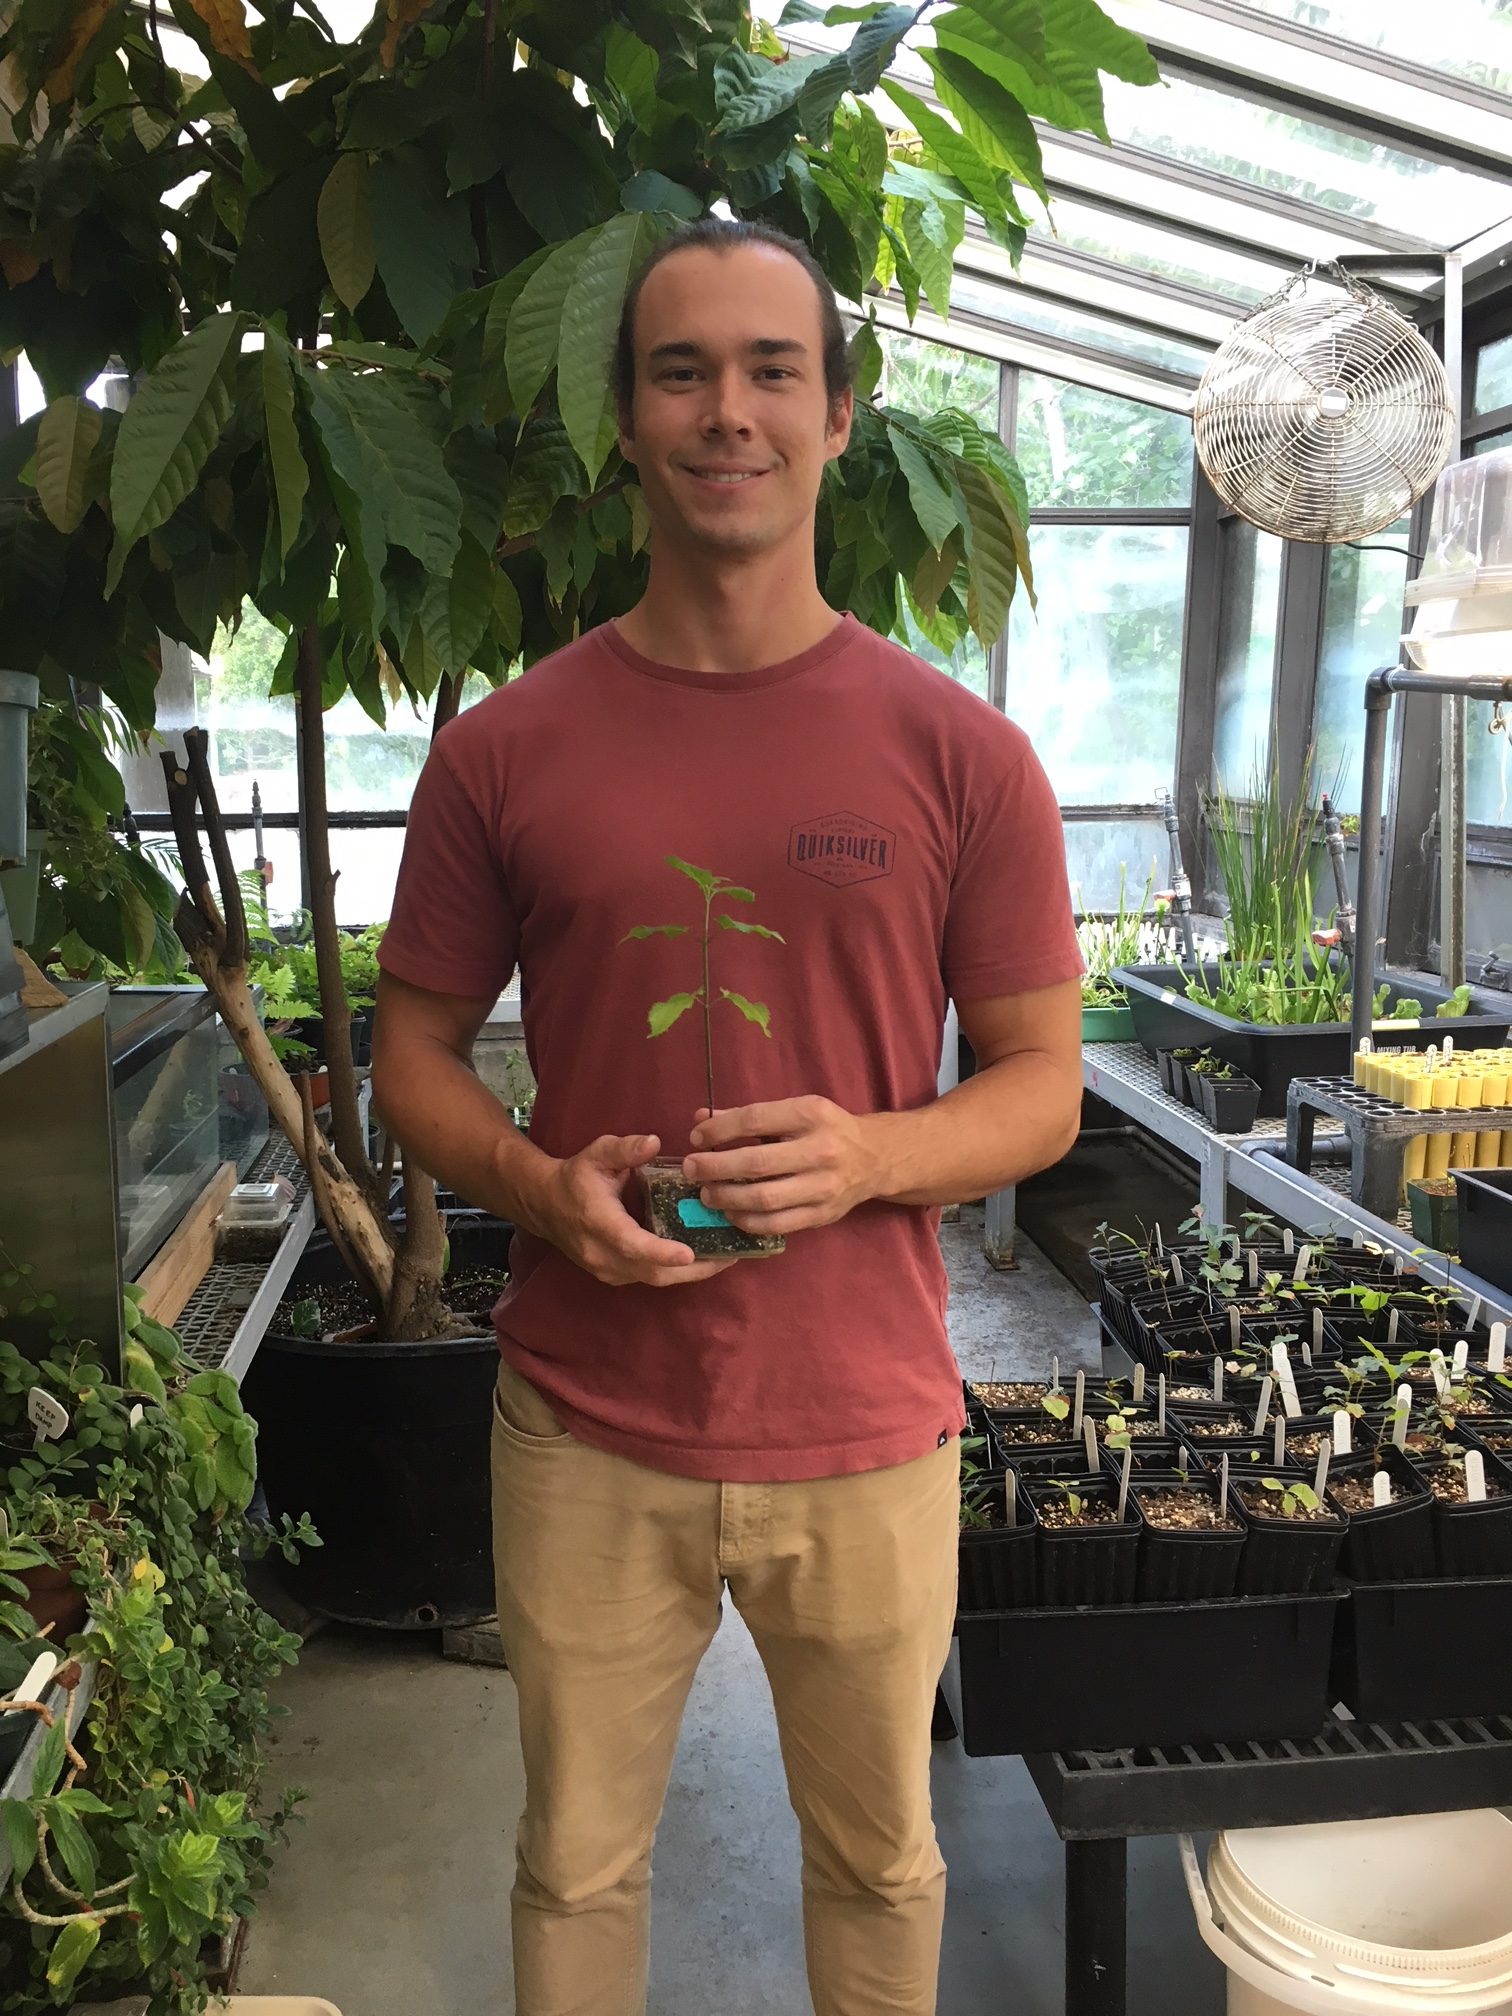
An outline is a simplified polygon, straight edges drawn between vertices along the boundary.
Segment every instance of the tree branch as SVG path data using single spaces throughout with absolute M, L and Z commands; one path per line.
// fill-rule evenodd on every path
M 325 1063 L 329 1078 L 333 1137 L 340 1161 L 376 1207 L 381 1209 L 375 1172 L 367 1155 L 351 1041 L 351 1013 L 341 972 L 335 897 L 337 876 L 331 865 L 323 716 L 324 653 L 317 625 L 306 626 L 299 640 L 296 694 L 301 729 L 300 750 L 303 814 L 301 838 L 308 868 L 312 928 L 322 1016 Z

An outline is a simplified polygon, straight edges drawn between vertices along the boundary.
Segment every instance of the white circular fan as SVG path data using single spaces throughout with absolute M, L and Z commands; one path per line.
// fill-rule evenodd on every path
M 1419 332 L 1359 280 L 1332 266 L 1348 298 L 1306 294 L 1311 264 L 1255 310 L 1222 342 L 1198 385 L 1193 412 L 1196 453 L 1213 487 L 1240 515 L 1268 532 L 1303 541 L 1331 544 L 1364 537 L 1392 523 L 1432 484 L 1449 459 L 1456 435 L 1453 402 L 1443 365 Z

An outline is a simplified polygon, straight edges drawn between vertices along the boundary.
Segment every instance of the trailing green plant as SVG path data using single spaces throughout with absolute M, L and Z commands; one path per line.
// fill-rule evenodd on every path
M 77 1684 L 81 1661 L 97 1661 L 96 1687 L 76 1746 L 61 1716 L 49 1726 L 28 1797 L 4 1801 L 2 1818 L 16 1874 L 0 1905 L 6 2008 L 26 2016 L 115 1993 L 146 1994 L 149 2016 L 191 2016 L 207 2004 L 205 1946 L 253 1908 L 267 1880 L 270 1856 L 299 1795 L 263 1798 L 261 1742 L 274 1718 L 267 1688 L 298 1646 L 248 1595 L 242 1562 L 276 1544 L 290 1556 L 317 1540 L 305 1520 L 255 1528 L 245 1518 L 255 1479 L 255 1431 L 227 1374 L 196 1371 L 173 1334 L 143 1315 L 139 1291 L 128 1291 L 126 1350 L 120 1383 L 113 1381 L 89 1344 L 72 1342 L 54 1320 L 48 1352 L 37 1362 L 0 1340 L 0 1444 L 9 1528 L 55 1566 L 67 1566 L 89 1600 L 87 1628 L 70 1640 L 63 1684 Z M 66 1435 L 33 1449 L 26 1408 L 32 1386 L 44 1389 L 70 1414 Z M 21 1639 L 33 1628 L 26 1613 L 8 1602 L 0 1628 Z M 27 1284 L 27 1270 L 7 1265 L 8 1294 Z

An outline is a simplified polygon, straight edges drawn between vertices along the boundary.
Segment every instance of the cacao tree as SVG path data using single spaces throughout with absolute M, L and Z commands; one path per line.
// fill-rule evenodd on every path
M 857 413 L 848 452 L 826 470 L 816 525 L 819 582 L 830 604 L 901 637 L 908 616 L 947 650 L 967 632 L 994 640 L 1028 566 L 1024 485 L 1002 442 L 960 410 L 913 415 L 874 404 L 882 354 L 867 298 L 889 289 L 948 314 L 953 256 L 970 214 L 1015 258 L 1026 235 L 1025 195 L 1046 196 L 1034 120 L 1104 136 L 1101 73 L 1155 82 L 1149 51 L 1089 0 L 977 0 L 816 8 L 794 0 L 784 18 L 853 26 L 844 48 L 796 56 L 739 0 L 387 0 L 349 40 L 308 0 L 156 0 L 14 0 L 0 12 L 0 94 L 12 139 L 0 152 L 0 355 L 26 353 L 47 405 L 0 445 L 0 613 L 6 661 L 60 694 L 71 677 L 95 681 L 139 734 L 150 730 L 163 636 L 203 653 L 249 601 L 287 637 L 271 690 L 295 694 L 303 721 L 312 902 L 333 1083 L 335 1167 L 316 1174 L 323 1209 L 339 1194 L 342 1243 L 390 1316 L 400 1270 L 375 1262 L 393 1236 L 351 1216 L 380 1209 L 341 1058 L 345 1020 L 320 772 L 322 712 L 349 690 L 378 723 L 406 699 L 448 719 L 469 669 L 495 682 L 639 599 L 645 571 L 646 507 L 617 447 L 609 365 L 626 284 L 661 234 L 718 203 L 803 239 L 856 316 Z M 233 876 L 218 901 L 184 824 L 215 813 L 202 749 L 170 762 L 170 795 L 191 890 L 180 913 L 187 949 L 243 1032 L 246 943 Z M 933 104 L 887 74 L 905 34 L 933 77 Z M 88 396 L 108 366 L 133 380 L 123 412 Z M 284 1095 L 274 1109 L 302 1151 L 311 1131 Z M 193 72 L 172 61 L 169 25 L 199 53 Z M 246 1034 L 259 1077 L 279 1069 Z

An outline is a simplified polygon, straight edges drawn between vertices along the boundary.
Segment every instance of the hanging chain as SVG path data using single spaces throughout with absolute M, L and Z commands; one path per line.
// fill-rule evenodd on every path
M 1488 733 L 1492 735 L 1503 734 L 1512 739 L 1512 724 L 1509 724 L 1503 713 L 1503 702 L 1498 699 L 1492 703 L 1491 717 L 1488 723 Z
M 1322 273 L 1334 280 L 1358 303 L 1375 305 L 1380 299 L 1371 288 L 1346 270 L 1336 258 L 1309 260 L 1268 297 L 1256 305 L 1245 319 L 1251 319 L 1282 305 L 1299 289 L 1304 289 L 1308 280 Z

